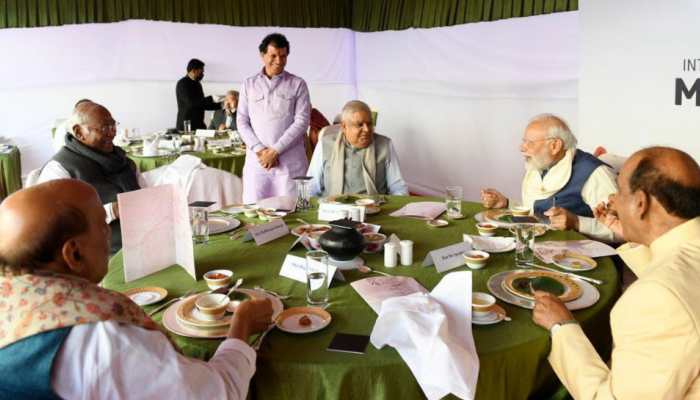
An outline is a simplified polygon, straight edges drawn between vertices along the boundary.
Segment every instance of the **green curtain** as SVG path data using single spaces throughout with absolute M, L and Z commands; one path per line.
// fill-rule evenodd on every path
M 0 28 L 53 26 L 69 24 L 114 22 L 132 19 L 141 19 L 240 26 L 265 26 L 350 28 L 357 31 L 401 30 L 413 27 L 426 28 L 574 10 L 578 10 L 578 0 L 0 0 Z

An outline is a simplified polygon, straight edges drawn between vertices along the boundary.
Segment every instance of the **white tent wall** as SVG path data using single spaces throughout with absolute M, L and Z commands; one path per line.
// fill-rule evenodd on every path
M 261 68 L 256 46 L 265 34 L 279 30 L 291 40 L 291 52 L 287 70 L 303 77 L 309 84 L 313 104 L 331 120 L 345 101 L 358 97 L 380 112 L 377 131 L 391 137 L 397 147 L 404 175 L 412 191 L 439 195 L 446 184 L 464 185 L 466 199 L 477 199 L 480 186 L 496 187 L 517 198 L 523 169 L 518 147 L 525 123 L 535 114 L 549 111 L 565 117 L 575 131 L 577 120 L 577 85 L 579 66 L 578 12 L 571 12 L 441 28 L 367 33 L 356 33 L 343 29 L 251 28 L 144 21 L 41 28 L 0 30 L 0 48 L 5 56 L 0 71 L 7 79 L 0 83 L 0 135 L 13 137 L 22 152 L 24 174 L 51 158 L 50 129 L 55 119 L 67 116 L 76 100 L 87 97 L 107 106 L 122 126 L 148 132 L 173 126 L 176 112 L 174 84 L 183 75 L 188 58 L 197 57 L 206 62 L 204 89 L 206 94 L 223 94 L 227 89 L 240 87 L 241 81 Z

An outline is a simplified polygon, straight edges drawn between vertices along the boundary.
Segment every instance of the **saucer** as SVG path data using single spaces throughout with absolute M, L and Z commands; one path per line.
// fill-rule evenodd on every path
M 130 298 L 133 302 L 140 306 L 142 306 L 154 304 L 160 301 L 166 297 L 168 293 L 166 289 L 159 287 L 145 287 L 141 288 L 135 288 L 125 291 L 123 294 Z
M 441 219 L 435 219 L 433 220 L 427 220 L 426 223 L 429 227 L 437 228 L 446 226 L 450 223 L 448 221 Z
M 472 324 L 477 325 L 489 325 L 498 323 L 506 319 L 506 312 L 500 305 L 496 304 L 490 307 L 491 312 L 481 317 L 475 317 L 472 313 Z
M 229 326 L 234 314 L 226 313 L 221 319 L 213 320 L 209 320 L 199 311 L 195 305 L 195 302 L 199 296 L 192 296 L 183 301 L 182 304 L 178 308 L 176 314 L 177 320 L 182 324 L 193 327 L 203 329 L 211 329 L 224 328 Z
M 569 251 L 565 251 L 562 255 L 554 256 L 554 264 L 567 271 L 587 271 L 597 268 L 597 262 L 593 259 L 582 254 Z
M 332 319 L 330 314 L 322 308 L 316 307 L 294 307 L 286 310 L 279 315 L 275 321 L 277 327 L 281 330 L 286 332 L 299 334 L 315 332 L 324 328 L 330 323 Z M 302 325 L 300 321 L 304 317 L 308 318 L 308 325 Z

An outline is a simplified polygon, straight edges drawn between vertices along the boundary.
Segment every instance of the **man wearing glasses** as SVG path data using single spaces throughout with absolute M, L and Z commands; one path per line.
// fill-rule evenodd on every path
M 575 230 L 597 239 L 608 241 L 615 241 L 614 233 L 606 226 L 596 221 L 593 211 L 596 207 L 618 191 L 614 174 L 607 165 L 592 155 L 577 148 L 577 139 L 571 132 L 567 124 L 559 117 L 549 114 L 543 114 L 532 119 L 525 130 L 520 147 L 520 151 L 525 161 L 526 172 L 521 186 L 522 204 L 536 214 L 548 216 L 553 229 L 566 229 Z M 495 189 L 482 189 L 481 194 L 482 205 L 487 208 L 504 208 L 509 206 L 510 200 Z
M 84 102 L 77 105 L 70 120 L 71 134 L 66 134 L 65 144 L 43 168 L 39 178 L 39 183 L 57 179 L 72 178 L 87 182 L 97 191 L 107 214 L 107 221 L 111 228 L 111 254 L 116 253 L 121 247 L 121 234 L 117 203 L 117 194 L 136 190 L 146 186 L 137 170 L 136 166 L 121 148 L 112 145 L 116 132 L 116 123 L 107 109 L 101 105 L 91 102 Z

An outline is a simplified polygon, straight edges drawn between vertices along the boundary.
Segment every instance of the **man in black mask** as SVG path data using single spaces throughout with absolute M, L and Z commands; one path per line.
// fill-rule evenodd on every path
M 111 254 L 117 253 L 122 244 L 116 194 L 136 190 L 145 186 L 135 165 L 121 148 L 112 145 L 116 132 L 116 123 L 109 111 L 101 105 L 91 102 L 85 102 L 77 105 L 70 120 L 71 134 L 66 134 L 64 147 L 43 167 L 38 183 L 56 179 L 71 178 L 84 181 L 95 188 L 107 213 L 107 221 L 112 229 L 111 244 Z
M 195 59 L 191 59 L 187 66 L 187 75 L 182 78 L 177 82 L 176 89 L 176 95 L 178 110 L 176 128 L 183 131 L 184 127 L 183 121 L 190 120 L 192 130 L 201 129 L 207 129 L 204 120 L 204 114 L 205 110 L 217 110 L 222 108 L 221 103 L 214 102 L 211 96 L 204 97 L 202 86 L 200 82 L 204 76 L 204 64 L 201 60 Z

